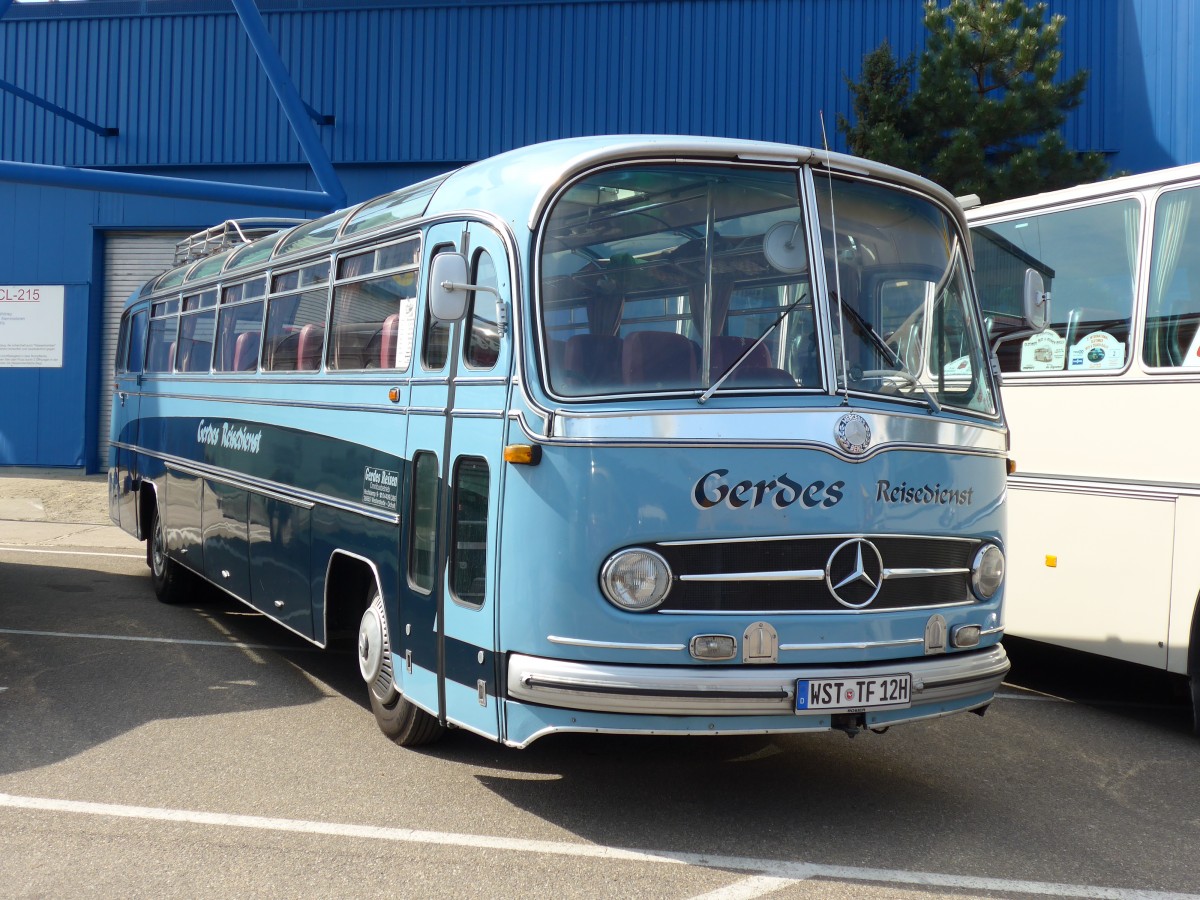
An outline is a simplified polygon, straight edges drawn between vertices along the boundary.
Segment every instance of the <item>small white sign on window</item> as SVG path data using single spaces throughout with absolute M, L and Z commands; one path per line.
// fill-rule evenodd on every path
M 65 287 L 61 285 L 0 285 L 0 367 L 21 368 L 62 368 L 63 360 Z
M 1068 366 L 1072 370 L 1120 369 L 1124 367 L 1125 359 L 1125 345 L 1107 332 L 1097 331 L 1088 335 L 1071 347 Z
M 1023 342 L 1021 349 L 1020 371 L 1063 371 L 1066 356 L 1065 339 L 1053 331 L 1048 329 L 1029 338 Z

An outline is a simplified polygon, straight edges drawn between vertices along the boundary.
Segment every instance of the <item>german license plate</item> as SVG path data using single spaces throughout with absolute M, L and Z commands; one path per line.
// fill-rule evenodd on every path
M 796 713 L 821 712 L 852 712 L 884 708 L 905 708 L 911 706 L 911 675 L 906 673 L 865 676 L 852 676 L 829 678 L 799 679 L 796 684 Z

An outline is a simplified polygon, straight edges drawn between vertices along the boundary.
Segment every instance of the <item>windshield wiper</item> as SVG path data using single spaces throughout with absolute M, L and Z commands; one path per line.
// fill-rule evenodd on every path
M 844 314 L 848 315 L 863 335 L 896 367 L 892 369 L 865 370 L 854 380 L 897 378 L 920 390 L 933 412 L 941 413 L 940 404 L 918 378 L 909 371 L 899 355 L 861 314 L 860 312 L 847 304 L 839 296 L 838 301 Z M 842 373 L 848 380 L 849 373 Z
M 703 405 L 739 367 L 744 360 L 748 358 L 779 325 L 808 295 L 802 288 L 798 288 L 797 299 L 787 307 L 783 311 L 771 325 L 747 348 L 729 365 L 718 379 L 698 398 L 698 404 Z

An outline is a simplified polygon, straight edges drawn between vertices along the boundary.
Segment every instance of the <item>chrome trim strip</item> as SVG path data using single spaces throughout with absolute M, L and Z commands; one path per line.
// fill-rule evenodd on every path
M 408 413 L 414 415 L 422 415 L 445 416 L 448 411 L 448 407 L 408 407 Z
M 192 470 L 187 473 L 258 493 L 269 494 L 281 500 L 301 506 L 306 503 L 310 506 L 321 505 L 360 515 L 393 525 L 400 524 L 400 515 L 385 513 L 375 509 L 320 493 L 300 490 L 289 486 L 220 468 L 131 445 L 121 445 L 148 457 L 162 460 L 168 468 L 174 467 L 181 471 Z
M 920 606 L 876 607 L 869 606 L 859 609 L 789 610 L 770 609 L 766 610 L 687 610 L 657 609 L 653 610 L 654 614 L 668 616 L 750 616 L 763 618 L 772 617 L 829 615 L 839 616 L 872 614 L 905 613 L 928 610 L 939 610 L 977 605 L 979 601 L 971 599 L 966 599 L 958 602 L 934 604 Z
M 248 398 L 216 395 L 172 394 L 149 392 L 142 392 L 137 396 L 164 399 L 225 404 L 236 404 L 285 408 L 365 412 L 375 414 L 395 414 L 407 412 L 407 408 L 398 406 L 390 402 L 385 395 L 382 401 L 377 405 L 353 404 L 317 401 L 305 401 L 268 397 Z
M 789 570 L 735 573 L 721 573 L 677 576 L 677 580 L 683 582 L 725 582 L 736 581 L 757 582 L 822 581 L 826 576 L 825 570 Z M 968 574 L 971 570 L 967 568 L 898 568 L 892 569 L 884 568 L 882 574 L 883 579 L 898 579 L 959 574 Z
M 686 650 L 686 644 L 643 644 L 597 641 L 578 638 L 573 638 L 551 635 L 546 638 L 549 642 L 562 645 L 601 649 L 633 650 L 640 651 L 661 651 L 674 652 Z
M 313 501 L 292 496 L 280 491 L 272 490 L 252 485 L 250 481 L 237 477 L 212 474 L 211 470 L 206 466 L 202 468 L 191 465 L 166 460 L 166 468 L 169 472 L 174 471 L 197 478 L 214 481 L 243 490 L 249 491 L 296 506 L 303 509 L 310 510 L 316 505 Z
M 779 644 L 779 652 L 790 651 L 800 651 L 804 652 L 828 650 L 860 650 L 913 645 L 920 645 L 924 643 L 924 638 L 911 638 L 883 641 L 839 643 L 805 644 Z
M 1164 501 L 1172 501 L 1181 496 L 1200 497 L 1200 484 L 1144 481 L 1113 481 L 1080 477 L 1020 473 L 1008 477 L 1008 485 L 1010 489 L 1081 494 Z
M 821 406 L 796 409 L 673 409 L 594 411 L 556 410 L 549 440 L 585 443 L 664 443 L 674 445 L 711 445 L 776 443 L 786 446 L 811 445 L 853 463 L 867 460 L 888 448 L 927 448 L 1007 456 L 1007 438 L 1003 426 L 891 411 L 883 412 L 867 408 Z M 845 453 L 833 442 L 837 421 L 847 412 L 856 412 L 868 420 L 874 437 L 871 449 L 857 457 Z
M 893 538 L 978 543 L 982 538 L 957 536 L 902 533 L 893 534 L 877 533 L 822 533 L 820 534 L 797 534 L 754 537 L 740 537 L 668 541 L 656 541 L 655 546 L 698 546 L 720 544 L 777 542 L 782 541 L 831 539 L 840 540 L 857 538 L 872 539 L 886 539 Z
M 471 419 L 502 419 L 506 416 L 503 410 L 463 409 L 455 407 L 451 413 L 452 418 Z
M 825 570 L 783 570 L 775 571 L 737 573 L 724 573 L 689 575 L 683 575 L 677 576 L 677 580 L 683 582 L 699 582 L 703 583 L 736 581 L 759 582 L 812 581 L 819 581 L 825 578 Z
M 883 579 L 898 579 L 947 575 L 969 574 L 971 569 L 960 567 L 956 568 L 884 568 L 882 575 Z
M 981 630 L 981 637 L 999 634 L 1003 634 L 1005 630 L 1005 626 L 1001 625 L 990 629 Z
M 794 696 L 796 681 L 803 678 L 856 678 L 881 673 L 907 672 L 913 676 L 913 709 L 919 719 L 921 707 L 971 698 L 982 693 L 994 693 L 1011 667 L 1001 644 L 986 649 L 912 659 L 892 660 L 844 666 L 672 666 L 660 667 L 586 663 L 538 658 L 514 653 L 509 660 L 507 686 L 510 699 L 555 707 L 611 713 L 658 715 L 779 715 L 782 721 L 795 721 Z

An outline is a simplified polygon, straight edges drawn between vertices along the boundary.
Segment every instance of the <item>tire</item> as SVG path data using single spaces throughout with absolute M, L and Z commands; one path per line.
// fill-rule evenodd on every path
M 1200 738 L 1200 671 L 1193 670 L 1189 675 L 1190 693 L 1192 704 L 1192 713 L 1193 733 Z
M 147 562 L 150 568 L 153 586 L 157 598 L 164 603 L 174 605 L 184 602 L 188 599 L 187 574 L 180 565 L 170 558 L 167 552 L 165 529 L 161 517 L 156 510 L 153 519 L 150 535 L 147 541 Z
M 373 589 L 368 607 L 360 622 L 357 647 L 360 674 L 367 685 L 370 705 L 378 726 L 383 733 L 399 746 L 410 747 L 432 743 L 441 738 L 446 729 L 435 717 L 406 700 L 396 687 L 392 667 L 392 656 L 386 616 L 381 595 L 377 589 Z

